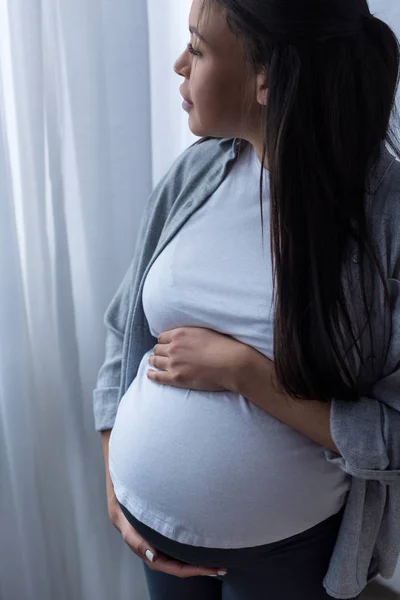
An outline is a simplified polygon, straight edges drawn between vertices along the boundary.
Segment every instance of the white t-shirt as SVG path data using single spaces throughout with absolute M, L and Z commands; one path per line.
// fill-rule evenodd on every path
M 257 546 L 281 540 L 306 530 L 339 511 L 345 502 L 351 478 L 327 460 L 321 446 L 279 421 L 240 395 L 230 392 L 204 392 L 163 385 L 147 379 L 148 359 L 153 350 L 144 354 L 136 377 L 121 400 L 110 439 L 109 456 L 110 474 L 118 500 L 138 519 L 164 536 L 181 543 L 213 548 L 236 548 Z M 164 331 L 187 326 L 204 327 L 227 334 L 253 347 L 273 361 L 272 277 L 269 234 L 268 171 L 264 170 L 264 250 L 261 241 L 261 218 L 259 194 L 260 162 L 250 144 L 215 193 L 192 215 L 157 258 L 147 275 L 143 290 L 143 305 L 152 335 L 157 337 Z

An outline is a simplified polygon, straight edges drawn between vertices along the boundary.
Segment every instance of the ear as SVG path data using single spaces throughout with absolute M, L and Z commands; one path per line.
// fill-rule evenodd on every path
M 267 104 L 268 92 L 268 88 L 266 82 L 266 72 L 264 71 L 257 75 L 257 99 L 258 103 L 262 105 L 266 105 Z

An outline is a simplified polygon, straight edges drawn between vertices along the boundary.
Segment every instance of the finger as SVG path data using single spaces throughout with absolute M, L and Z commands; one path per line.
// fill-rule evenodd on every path
M 159 373 L 152 369 L 148 369 L 146 375 L 147 373 L 147 377 L 151 380 L 158 383 L 162 383 Z
M 158 343 L 160 344 L 156 344 L 153 348 L 153 353 L 154 355 L 163 356 L 168 356 L 168 344 L 164 343 Z
M 133 527 L 129 524 L 122 532 L 122 538 L 132 551 L 140 558 L 142 558 L 149 568 L 155 571 L 160 571 L 181 578 L 212 575 L 213 576 L 220 575 L 227 570 L 223 568 L 209 568 L 189 565 L 173 559 L 158 551 L 139 535 Z M 150 551 L 154 557 L 153 561 L 149 560 L 152 557 L 147 553 Z
M 157 355 L 157 356 L 153 355 L 149 357 L 148 361 L 149 365 L 155 367 L 164 371 L 167 371 L 168 368 L 169 358 L 167 357 Z
M 165 385 L 170 385 L 174 387 L 183 387 L 182 385 L 178 384 L 176 380 L 172 377 L 168 371 L 156 371 L 150 368 L 147 372 L 147 377 L 151 380 L 158 383 Z
M 131 526 L 130 526 L 122 532 L 122 537 L 125 543 L 129 546 L 131 550 L 141 558 L 147 560 L 151 564 L 158 560 L 159 556 L 157 550 L 153 547 L 137 533 L 135 529 Z
M 170 343 L 173 337 L 173 332 L 177 331 L 175 330 L 167 330 L 169 331 L 162 332 L 158 338 L 157 338 L 159 343 L 164 344 Z
M 213 576 L 222 575 L 222 573 L 226 573 L 227 569 L 221 568 L 210 568 L 186 564 L 172 558 L 159 552 L 157 561 L 153 564 L 146 560 L 145 561 L 148 566 L 154 571 L 159 571 L 181 578 L 186 578 L 200 576 Z

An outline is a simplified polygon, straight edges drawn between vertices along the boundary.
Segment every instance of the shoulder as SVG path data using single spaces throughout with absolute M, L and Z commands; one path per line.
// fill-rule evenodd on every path
M 370 209 L 372 213 L 376 213 L 376 216 L 386 214 L 390 214 L 394 215 L 398 214 L 400 203 L 400 161 L 394 156 L 383 146 L 380 156 L 373 170 L 370 175 L 369 187 L 368 191 L 372 199 Z
M 222 163 L 226 159 L 233 153 L 233 149 L 236 138 L 226 138 L 202 137 L 184 150 L 174 161 L 166 173 L 159 181 L 154 189 L 150 200 L 152 204 L 158 204 L 162 203 L 167 211 L 185 201 L 186 194 L 190 192 L 205 178 L 216 172 L 217 165 Z
M 148 228 L 153 235 L 158 235 L 168 219 L 172 219 L 186 201 L 188 195 L 195 193 L 201 189 L 200 182 L 218 172 L 218 164 L 223 163 L 228 156 L 233 153 L 233 149 L 236 138 L 224 138 L 202 137 L 187 148 L 174 160 L 171 166 L 155 186 L 148 199 L 144 210 L 143 227 Z
M 173 164 L 170 171 L 177 173 L 190 174 L 194 175 L 202 171 L 206 171 L 211 165 L 215 165 L 215 161 L 224 157 L 232 148 L 235 138 L 202 137 L 187 148 L 180 154 Z
M 379 160 L 370 181 L 372 182 L 367 201 L 367 214 L 374 234 L 382 256 L 386 258 L 388 277 L 400 278 L 400 162 L 388 150 L 383 149 Z

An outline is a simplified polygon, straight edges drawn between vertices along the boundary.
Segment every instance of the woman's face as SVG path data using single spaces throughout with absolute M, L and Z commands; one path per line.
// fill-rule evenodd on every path
M 211 7 L 210 19 L 202 19 L 203 23 L 199 26 L 199 19 L 202 0 L 193 0 L 189 17 L 189 30 L 192 30 L 190 43 L 176 61 L 174 67 L 175 72 L 185 78 L 180 89 L 182 95 L 193 104 L 186 109 L 189 114 L 189 128 L 195 136 L 236 137 L 246 139 L 251 142 L 256 142 L 261 131 L 261 106 L 266 103 L 266 91 L 260 89 L 264 81 L 263 75 L 252 75 L 249 79 L 241 43 L 228 27 L 225 10 L 218 5 Z M 198 34 L 192 28 L 198 28 Z M 195 51 L 194 56 L 189 50 Z M 249 96 L 246 102 L 246 92 Z M 200 39 L 199 34 L 205 39 Z

